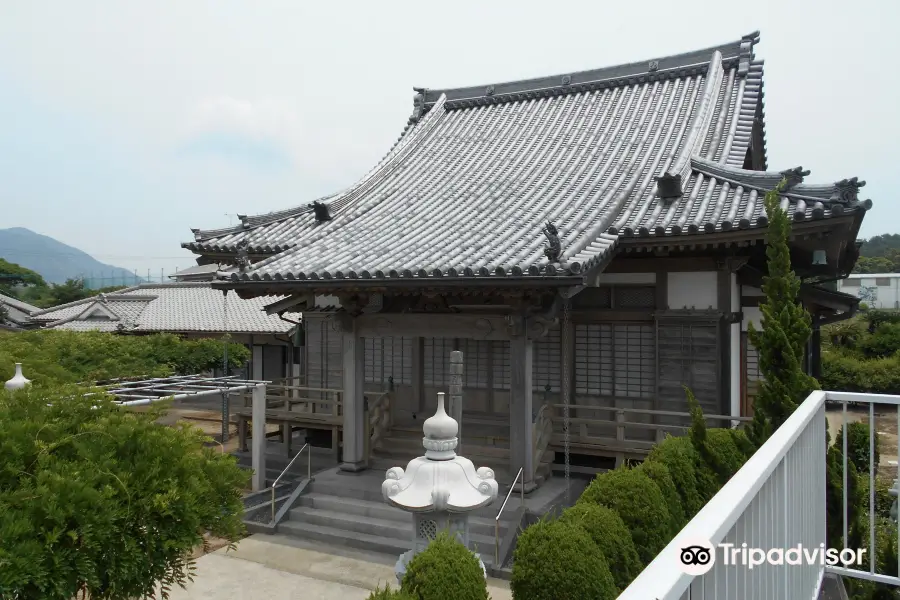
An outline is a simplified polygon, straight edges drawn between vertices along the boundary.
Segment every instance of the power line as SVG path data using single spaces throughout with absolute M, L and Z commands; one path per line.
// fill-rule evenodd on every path
M 88 254 L 88 256 L 95 259 L 100 258 L 122 260 L 142 260 L 146 259 L 159 260 L 174 260 L 191 258 L 187 253 L 179 256 L 132 256 L 118 255 L 96 254 Z M 15 251 L 16 256 L 36 256 L 47 257 L 72 256 L 83 257 L 86 253 L 43 253 L 25 252 Z M 0 258 L 2 258 L 2 253 L 0 253 Z

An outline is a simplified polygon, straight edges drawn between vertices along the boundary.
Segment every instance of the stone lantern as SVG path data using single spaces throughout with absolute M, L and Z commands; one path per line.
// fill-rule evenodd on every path
M 402 582 L 409 561 L 442 531 L 448 531 L 469 548 L 468 513 L 492 503 L 498 497 L 498 486 L 492 470 L 486 467 L 476 469 L 470 460 L 456 455 L 458 423 L 445 412 L 444 393 L 438 393 L 437 412 L 423 423 L 425 455 L 409 461 L 406 470 L 397 466 L 388 470 L 382 486 L 383 495 L 387 503 L 412 513 L 414 525 L 412 549 L 400 556 L 395 568 L 398 583 Z M 474 553 L 485 572 L 484 565 L 479 556 Z

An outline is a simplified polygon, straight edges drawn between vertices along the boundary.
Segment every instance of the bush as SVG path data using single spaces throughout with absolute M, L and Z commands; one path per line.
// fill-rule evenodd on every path
M 853 462 L 858 472 L 868 477 L 870 466 L 870 432 L 868 424 L 861 422 L 854 422 L 846 424 L 847 434 L 847 444 L 848 460 Z M 874 454 L 876 473 L 880 459 L 878 431 L 874 435 Z M 838 431 L 835 440 L 835 447 L 843 454 L 843 426 Z
M 597 476 L 583 492 L 577 503 L 592 503 L 606 506 L 617 512 L 628 528 L 642 563 L 646 566 L 664 548 L 671 538 L 671 519 L 664 496 L 658 485 L 649 478 L 643 470 L 621 467 Z
M 681 437 L 667 436 L 664 440 L 655 446 L 648 455 L 647 462 L 659 461 L 667 467 L 681 499 L 682 505 L 688 519 L 693 518 L 703 505 L 698 489 L 696 465 L 700 462 L 699 456 L 688 437 Z
M 543 520 L 529 527 L 519 536 L 514 556 L 510 586 L 514 600 L 613 600 L 619 595 L 606 559 L 583 528 L 560 520 Z M 440 598 L 456 598 L 449 593 Z
M 561 516 L 561 521 L 577 525 L 585 530 L 603 555 L 612 574 L 615 584 L 620 591 L 626 588 L 642 569 L 642 565 L 629 531 L 622 519 L 616 512 L 609 508 L 601 505 L 582 503 L 566 509 Z
M 386 584 L 384 588 L 378 587 L 367 597 L 367 600 L 416 600 L 416 598 L 399 589 L 392 590 L 390 586 Z
M 867 358 L 879 358 L 893 356 L 900 347 L 900 323 L 882 323 L 873 331 L 871 335 L 864 337 L 859 345 L 860 350 Z
M 665 465 L 656 461 L 645 461 L 638 468 L 644 472 L 659 488 L 662 493 L 666 503 L 670 518 L 671 526 L 671 535 L 674 537 L 687 523 L 680 497 L 669 470 Z
M 884 394 L 900 394 L 900 357 L 895 355 L 887 358 L 863 359 L 837 352 L 824 352 L 822 356 L 822 368 L 821 385 L 822 389 L 838 391 L 861 392 Z
M 235 542 L 244 534 L 242 493 L 250 474 L 239 467 L 234 457 L 203 446 L 209 439 L 196 429 L 157 426 L 158 410 L 136 413 L 122 409 L 103 396 L 83 397 L 83 390 L 60 388 L 52 391 L 35 387 L 14 393 L 0 392 L 0 565 L 0 598 L 69 600 L 77 596 L 97 599 L 149 597 L 157 586 L 168 589 L 189 579 L 193 568 L 192 551 L 204 542 L 204 532 Z
M 152 377 L 176 374 L 194 374 L 222 366 L 225 341 L 213 339 L 185 340 L 170 334 L 156 334 L 144 336 L 122 335 L 98 332 L 79 332 L 56 330 L 40 330 L 13 333 L 0 331 L 0 379 L 7 380 L 14 374 L 14 363 L 23 362 L 24 374 L 36 386 L 51 386 L 95 381 L 123 377 Z M 241 368 L 251 356 L 249 351 L 244 345 L 229 343 L 228 350 L 230 368 Z
M 484 573 L 475 555 L 453 536 L 442 531 L 423 551 L 413 557 L 409 564 L 400 589 L 410 596 L 419 600 L 442 600 L 446 598 L 465 600 L 489 600 Z
M 711 466 L 715 471 L 719 479 L 720 487 L 726 483 L 743 465 L 746 460 L 746 456 L 739 447 L 737 439 L 740 433 L 730 429 L 717 428 L 708 430 L 706 442 L 709 451 L 707 457 L 711 459 Z

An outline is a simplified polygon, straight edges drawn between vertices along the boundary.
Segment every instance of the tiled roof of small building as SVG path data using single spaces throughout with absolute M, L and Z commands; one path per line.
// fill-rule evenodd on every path
M 0 308 L 4 308 L 7 313 L 7 319 L 12 323 L 19 326 L 23 326 L 28 324 L 30 315 L 40 310 L 39 308 L 12 297 L 0 294 Z
M 265 306 L 281 299 L 281 297 L 261 297 L 245 300 L 232 293 L 228 295 L 227 304 L 222 291 L 212 289 L 209 282 L 192 283 L 144 284 L 99 297 L 94 297 L 42 311 L 34 316 L 34 320 L 44 323 L 48 327 L 84 331 L 88 330 L 117 331 L 120 323 L 126 331 L 141 332 L 220 332 L 243 333 L 286 333 L 294 326 L 276 316 L 264 313 Z M 99 309 L 110 319 L 88 319 L 89 315 Z M 295 322 L 300 316 L 293 313 L 285 316 Z
M 765 167 L 762 102 L 762 62 L 754 58 L 758 32 L 730 44 L 674 56 L 603 69 L 532 80 L 451 90 L 419 90 L 409 126 L 387 157 L 353 187 L 324 201 L 332 219 L 317 223 L 311 209 L 299 209 L 214 236 L 199 237 L 192 250 L 233 250 L 243 240 L 251 253 L 277 253 L 230 277 L 232 281 L 259 280 L 541 276 L 577 275 L 609 259 L 622 236 L 672 236 L 765 226 L 762 196 L 782 179 L 782 173 L 743 170 L 752 143 L 756 146 L 757 164 Z M 792 187 L 785 195 L 784 206 L 799 219 L 816 219 L 869 208 L 870 202 L 858 202 L 856 179 L 820 186 L 799 184 L 806 172 L 793 170 Z M 549 237 L 541 231 L 550 222 L 558 231 L 560 256 L 552 262 L 545 252 Z M 658 179 L 666 174 L 682 194 L 662 199 Z

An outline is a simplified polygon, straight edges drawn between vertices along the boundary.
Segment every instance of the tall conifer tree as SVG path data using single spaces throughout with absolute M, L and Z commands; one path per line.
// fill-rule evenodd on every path
M 780 206 L 780 193 L 786 184 L 785 180 L 765 195 L 765 207 L 768 219 L 768 228 L 766 237 L 767 273 L 763 280 L 762 290 L 765 298 L 760 307 L 762 317 L 760 330 L 749 324 L 749 341 L 757 348 L 762 381 L 754 403 L 754 414 L 749 433 L 756 446 L 761 445 L 790 415 L 802 400 L 818 387 L 816 380 L 804 372 L 804 359 L 808 341 L 812 335 L 811 317 L 799 300 L 800 280 L 792 269 L 789 244 L 791 221 L 787 213 Z

